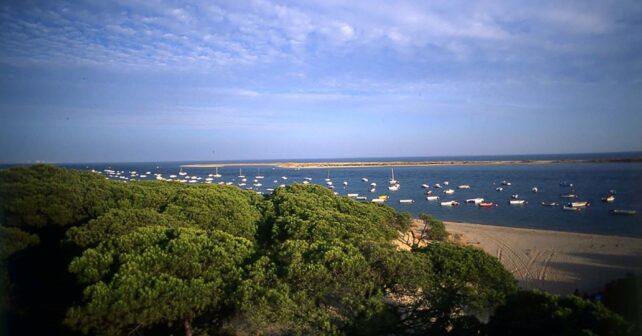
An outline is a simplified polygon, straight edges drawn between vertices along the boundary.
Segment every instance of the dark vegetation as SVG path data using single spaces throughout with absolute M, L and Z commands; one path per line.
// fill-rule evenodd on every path
M 520 335 L 624 335 L 634 332 L 630 324 L 603 306 L 577 297 L 562 298 L 542 293 L 517 291 L 516 282 L 496 259 L 479 250 L 450 244 L 443 223 L 424 216 L 432 243 L 401 252 L 391 241 L 410 228 L 411 218 L 388 207 L 358 203 L 319 186 L 295 184 L 275 191 L 269 198 L 228 186 L 210 185 L 189 186 L 167 182 L 145 182 L 123 183 L 106 180 L 98 174 L 66 170 L 43 165 L 0 171 L 0 265 L 2 269 L 2 334 L 23 335 L 55 334 L 156 335 L 254 334 L 271 335 L 343 334 Z M 611 290 L 614 298 L 627 287 L 625 283 Z M 477 317 L 492 316 L 487 324 Z M 639 310 L 631 313 L 623 307 L 622 314 L 639 314 Z

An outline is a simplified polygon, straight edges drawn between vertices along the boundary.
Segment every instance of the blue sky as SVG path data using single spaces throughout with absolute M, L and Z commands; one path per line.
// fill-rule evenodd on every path
M 642 3 L 638 1 L 485 1 L 474 3 L 467 1 L 325 1 L 287 2 L 255 1 L 194 2 L 153 0 L 149 1 L 3 1 L 0 11 L 0 162 L 50 161 L 55 162 L 146 161 L 461 155 L 642 151 Z

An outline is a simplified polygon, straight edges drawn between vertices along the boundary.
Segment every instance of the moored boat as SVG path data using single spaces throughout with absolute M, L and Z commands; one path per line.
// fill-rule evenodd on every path
M 610 196 L 602 197 L 601 201 L 602 200 L 604 202 L 614 202 L 615 200 L 615 196 L 613 195 L 608 195 Z
M 551 207 L 558 206 L 559 204 L 555 202 L 541 202 L 542 206 L 546 206 Z
M 471 198 L 473 199 L 468 199 L 467 198 L 466 203 L 470 203 L 479 204 L 483 202 L 484 200 L 484 198 Z
M 514 194 L 510 196 L 514 199 L 518 199 L 519 197 L 519 195 L 518 194 Z
M 562 194 L 561 193 L 560 198 L 577 198 L 577 195 L 575 194 Z
M 442 188 L 442 186 L 438 183 L 433 186 L 435 188 Z
M 364 177 L 361 179 L 363 182 L 368 182 L 368 178 Z
M 618 209 L 614 209 L 609 211 L 609 213 L 613 214 L 624 215 L 636 215 L 637 211 L 635 210 L 627 210 Z
M 446 207 L 454 207 L 459 206 L 459 202 L 453 201 L 444 201 L 446 202 L 441 202 L 440 205 Z
M 429 201 L 434 201 L 439 200 L 440 197 L 438 196 L 428 196 L 425 198 Z
M 415 203 L 415 201 L 411 199 L 402 199 L 398 201 L 400 202 L 398 203 L 404 203 L 406 204 L 411 203 Z
M 509 200 L 509 204 L 512 205 L 522 205 L 526 203 L 526 201 L 525 200 L 513 199 L 514 200 Z
M 422 184 L 422 186 L 421 187 L 425 189 L 429 188 L 431 187 L 427 184 Z
M 532 190 L 532 192 L 537 193 L 538 192 L 538 188 L 536 187 L 534 187 L 530 190 Z
M 565 205 L 562 209 L 565 211 L 579 211 L 583 208 L 576 207 L 573 207 Z
M 572 202 L 567 204 L 567 206 L 576 207 L 586 207 L 590 205 L 590 203 L 588 202 L 583 201 L 581 202 Z
M 452 189 L 448 189 L 443 192 L 446 194 L 450 194 L 448 195 L 454 194 L 455 191 Z
M 458 189 L 470 189 L 470 186 L 468 185 L 462 185 L 458 186 Z
M 492 202 L 481 202 L 480 204 L 479 202 L 479 207 L 485 208 L 489 208 L 494 206 L 496 205 Z
M 501 187 L 497 187 L 495 190 L 499 192 L 503 191 L 503 188 Z

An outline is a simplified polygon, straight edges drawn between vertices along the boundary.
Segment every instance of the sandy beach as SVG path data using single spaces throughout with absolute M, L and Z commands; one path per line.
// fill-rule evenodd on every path
M 609 281 L 623 277 L 628 273 L 642 274 L 642 239 L 625 237 L 561 232 L 544 230 L 524 229 L 464 223 L 444 222 L 449 233 L 453 236 L 459 235 L 462 243 L 480 248 L 499 259 L 502 263 L 516 278 L 523 289 L 540 289 L 559 294 L 569 294 L 576 290 L 591 293 L 601 290 Z

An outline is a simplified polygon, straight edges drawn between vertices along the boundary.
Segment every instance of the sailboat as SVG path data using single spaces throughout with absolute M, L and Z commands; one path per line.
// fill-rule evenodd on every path
M 242 170 L 240 167 L 239 172 L 239 176 L 237 177 L 241 178 L 245 178 L 246 177 L 242 174 Z
M 328 170 L 327 178 L 324 180 L 327 182 L 331 181 L 330 176 L 330 171 Z
M 216 167 L 215 170 L 215 175 L 214 173 L 213 177 L 218 178 L 220 178 L 222 175 L 218 173 L 218 167 Z
M 389 179 L 389 184 L 390 184 L 388 188 L 391 191 L 396 191 L 400 189 L 399 181 L 395 180 L 394 173 L 394 169 L 391 168 L 391 173 L 392 175 L 390 181 Z
M 182 168 L 181 166 L 179 173 L 180 176 L 184 176 L 188 174 L 182 170 Z
M 256 174 L 255 179 L 262 179 L 265 177 L 261 175 L 260 174 L 260 168 L 257 168 L 257 176 Z

